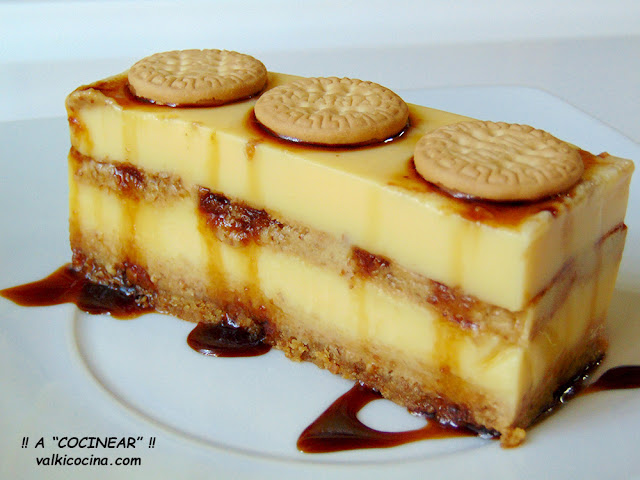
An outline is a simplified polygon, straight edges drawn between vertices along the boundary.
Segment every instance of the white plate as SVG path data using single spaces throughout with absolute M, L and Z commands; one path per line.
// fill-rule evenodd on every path
M 167 316 L 149 315 L 128 322 L 81 314 L 72 306 L 24 309 L 0 298 L 0 478 L 182 478 L 205 475 L 215 478 L 294 478 L 327 477 L 336 478 L 441 477 L 471 475 L 475 478 L 553 477 L 614 478 L 640 474 L 640 463 L 635 438 L 640 426 L 640 391 L 606 392 L 577 399 L 529 432 L 526 443 L 518 449 L 502 450 L 497 442 L 471 438 L 420 442 L 396 448 L 311 455 L 298 452 L 294 444 L 301 431 L 351 384 L 311 365 L 289 362 L 277 351 L 263 357 L 236 359 L 207 358 L 192 351 L 184 342 L 192 325 Z M 0 213 L 0 288 L 39 279 L 68 261 L 66 178 L 67 125 L 64 118 L 0 123 L 1 166 Z M 486 87 L 406 91 L 403 96 L 409 101 L 481 118 L 531 124 L 595 152 L 606 151 L 619 156 L 640 159 L 640 148 L 625 137 L 556 98 L 538 90 L 516 87 Z M 640 248 L 638 244 L 638 180 L 634 178 L 628 218 L 629 237 L 611 310 L 611 348 L 605 367 L 626 363 L 640 364 L 640 355 L 635 346 L 640 340 Z M 366 408 L 362 416 L 370 425 L 383 429 L 416 427 L 421 422 L 388 402 L 379 401 Z M 139 436 L 135 449 L 75 449 L 55 447 L 52 437 Z M 140 457 L 141 466 L 36 466 L 36 457 L 56 454 L 69 457 Z M 44 448 L 35 448 L 40 437 L 44 437 Z M 28 448 L 22 448 L 23 437 L 29 437 Z

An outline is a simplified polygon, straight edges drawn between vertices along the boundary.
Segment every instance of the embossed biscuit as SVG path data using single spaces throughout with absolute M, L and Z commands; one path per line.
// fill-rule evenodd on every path
M 128 73 L 128 79 L 131 91 L 137 96 L 158 104 L 178 106 L 209 106 L 220 105 L 251 96 L 264 88 L 267 80 L 267 72 L 265 66 L 258 60 L 248 55 L 230 51 L 209 49 L 207 50 L 186 50 L 158 53 L 142 59 L 132 66 Z
M 584 165 L 578 150 L 548 133 L 525 125 L 479 121 L 470 121 L 445 126 L 426 134 L 417 142 L 414 153 L 415 168 L 423 178 L 448 190 L 468 196 L 497 201 L 513 201 L 536 200 L 567 190 L 579 180 L 584 170 Z
M 376 83 L 348 78 L 320 77 L 302 79 L 271 89 L 261 96 L 255 105 L 255 115 L 259 122 L 280 137 L 293 141 L 315 144 L 336 145 L 352 145 L 373 143 L 385 140 L 396 135 L 408 124 L 408 107 L 400 97 L 390 90 Z

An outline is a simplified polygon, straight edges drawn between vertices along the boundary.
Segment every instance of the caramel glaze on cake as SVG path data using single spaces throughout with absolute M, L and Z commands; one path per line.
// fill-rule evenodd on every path
M 72 211 L 70 226 L 73 267 L 93 281 L 134 292 L 159 311 L 191 321 L 216 323 L 226 318 L 256 334 L 294 360 L 309 361 L 336 374 L 362 382 L 411 411 L 435 416 L 442 421 L 501 433 L 504 446 L 520 442 L 522 432 L 553 400 L 553 393 L 587 366 L 601 359 L 606 347 L 601 305 L 608 302 L 611 290 L 592 300 L 590 324 L 570 355 L 561 350 L 540 382 L 522 398 L 514 415 L 504 415 L 501 403 L 481 389 L 474 388 L 451 371 L 457 365 L 447 346 L 454 340 L 473 342 L 484 334 L 508 345 L 527 345 L 546 330 L 575 287 L 603 275 L 609 279 L 615 278 L 627 228 L 622 222 L 614 226 L 585 253 L 566 262 L 549 284 L 532 298 L 526 311 L 514 311 L 483 301 L 455 287 L 432 280 L 388 258 L 278 214 L 202 186 L 187 188 L 181 178 L 165 173 L 146 171 L 116 159 L 89 157 L 72 147 L 69 157 Z M 442 368 L 418 370 L 395 357 L 383 358 L 385 351 L 365 343 L 343 345 L 308 329 L 297 321 L 306 312 L 286 309 L 264 294 L 256 260 L 258 249 L 273 250 L 339 276 L 348 282 L 353 295 L 360 295 L 364 311 L 367 285 L 437 313 L 441 319 L 434 353 Z M 135 240 L 138 211 L 144 205 L 167 205 L 179 200 L 193 203 L 197 210 L 198 232 L 207 244 L 207 283 L 192 282 L 174 265 L 148 270 Z M 545 211 L 554 217 L 572 208 L 573 190 L 533 203 L 501 204 L 462 198 L 446 203 L 462 218 L 491 227 L 516 227 L 527 218 Z M 91 232 L 77 223 L 78 185 L 88 185 L 117 199 L 122 208 L 120 245 L 112 246 L 100 232 Z M 251 112 L 246 116 L 246 157 L 250 163 L 258 145 L 272 144 L 292 152 L 323 147 L 286 144 L 255 125 Z M 83 88 L 99 92 L 121 108 L 145 108 L 129 91 L 124 76 L 120 76 Z M 221 273 L 224 246 L 232 247 L 248 258 L 246 284 L 240 289 Z M 452 199 L 450 194 L 422 180 L 408 160 L 405 172 L 390 180 L 389 185 Z M 71 135 L 90 146 L 92 140 L 76 110 L 86 101 L 80 97 L 68 103 Z M 608 161 L 608 155 L 595 156 L 581 150 L 586 174 Z M 402 143 L 423 120 L 412 112 L 408 129 L 392 141 Z M 353 148 L 382 149 L 384 145 Z M 530 316 L 539 309 L 546 314 Z M 147 106 L 151 109 L 168 109 L 161 106 Z

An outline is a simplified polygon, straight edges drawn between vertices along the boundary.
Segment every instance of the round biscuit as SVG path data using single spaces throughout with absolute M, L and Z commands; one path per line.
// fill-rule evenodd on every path
M 131 91 L 135 95 L 157 104 L 177 106 L 213 106 L 228 103 L 254 95 L 264 88 L 267 81 L 267 70 L 260 61 L 248 55 L 226 50 L 207 49 L 205 50 L 182 50 L 157 53 L 135 63 L 128 72 L 128 79 Z
M 406 127 L 408 120 L 408 108 L 405 102 L 394 92 L 376 83 L 349 78 L 320 77 L 300 79 L 274 88 L 264 93 L 258 100 L 255 106 L 255 115 L 258 121 L 275 134 L 285 139 L 297 142 L 326 145 L 349 145 L 368 144 L 386 140 L 396 135 Z
M 577 149 L 544 131 L 525 125 L 479 121 L 468 121 L 444 126 L 426 134 L 417 142 L 414 153 L 415 168 L 424 179 L 452 192 L 467 196 L 496 201 L 531 201 L 541 199 L 567 190 L 581 178 L 585 166 Z

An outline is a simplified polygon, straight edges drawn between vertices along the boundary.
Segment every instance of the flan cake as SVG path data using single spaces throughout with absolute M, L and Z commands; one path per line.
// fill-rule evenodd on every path
M 70 237 L 74 267 L 95 282 L 133 291 L 156 309 L 193 322 L 230 322 L 257 334 L 295 360 L 310 361 L 337 374 L 360 381 L 413 412 L 435 416 L 438 420 L 500 433 L 503 445 L 518 444 L 532 421 L 552 403 L 555 390 L 602 357 L 606 349 L 605 320 L 626 236 L 625 213 L 633 163 L 607 154 L 595 155 L 563 143 L 580 168 L 575 180 L 560 191 L 534 199 L 488 199 L 450 189 L 421 175 L 415 147 L 427 136 L 452 126 L 472 124 L 474 119 L 421 106 L 406 104 L 406 117 L 385 138 L 331 144 L 324 140 L 305 141 L 292 134 L 279 134 L 261 112 L 267 99 L 280 112 L 280 90 L 305 79 L 264 70 L 264 83 L 256 82 L 234 100 L 208 103 L 154 99 L 142 94 L 130 71 L 77 89 L 66 98 L 72 145 L 69 155 Z M 146 81 L 153 82 L 154 75 L 145 71 Z

